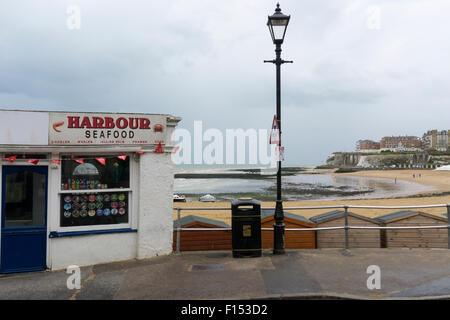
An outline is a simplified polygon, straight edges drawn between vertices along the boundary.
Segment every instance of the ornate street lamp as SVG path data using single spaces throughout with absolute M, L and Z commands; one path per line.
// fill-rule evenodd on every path
M 285 15 L 282 13 L 278 2 L 277 4 L 277 9 L 276 7 L 275 12 L 272 16 L 268 16 L 268 20 L 267 24 L 274 44 L 279 44 L 280 46 L 283 42 L 288 24 L 290 19 L 290 16 Z
M 278 150 L 281 154 L 281 97 L 280 93 L 281 89 L 280 80 L 280 68 L 283 63 L 292 63 L 292 61 L 285 61 L 281 59 L 281 44 L 283 43 L 286 31 L 290 18 L 282 13 L 278 2 L 274 14 L 268 17 L 267 25 L 268 25 L 272 40 L 276 47 L 275 51 L 276 55 L 276 60 L 265 60 L 264 62 L 274 63 L 276 66 L 276 101 L 277 123 L 280 136 L 278 140 Z M 281 194 L 281 158 L 278 159 L 277 178 L 277 198 L 274 216 L 275 220 L 274 229 L 274 247 L 273 254 L 285 254 L 284 243 L 284 233 L 285 229 L 284 220 L 284 215 Z

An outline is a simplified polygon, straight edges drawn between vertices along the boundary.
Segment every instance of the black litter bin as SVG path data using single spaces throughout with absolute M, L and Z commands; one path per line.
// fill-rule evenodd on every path
M 233 257 L 237 258 L 242 257 L 260 257 L 262 253 L 261 244 L 261 210 L 260 201 L 254 200 L 234 200 L 231 202 L 232 216 L 232 247 Z

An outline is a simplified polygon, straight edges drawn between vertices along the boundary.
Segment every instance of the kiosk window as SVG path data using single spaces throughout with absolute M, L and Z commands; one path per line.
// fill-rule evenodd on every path
M 84 158 L 84 164 L 80 164 L 70 157 L 65 156 L 62 160 L 62 169 L 61 190 L 78 190 L 101 189 L 129 188 L 130 184 L 129 180 L 129 156 L 124 161 L 113 156 L 97 156 L 105 159 L 105 166 L 99 162 L 92 156 L 77 156 L 77 158 Z
M 100 225 L 120 224 L 129 222 L 130 162 L 128 156 L 124 161 L 113 155 L 103 156 L 99 155 L 95 156 L 86 156 L 78 155 L 74 158 L 69 156 L 62 157 L 61 169 L 62 173 L 61 180 L 61 188 L 62 190 L 60 202 L 60 227 L 66 227 Z M 95 159 L 97 158 L 104 158 L 104 164 Z M 74 159 L 84 159 L 84 163 L 79 163 Z M 128 189 L 122 191 L 119 189 Z

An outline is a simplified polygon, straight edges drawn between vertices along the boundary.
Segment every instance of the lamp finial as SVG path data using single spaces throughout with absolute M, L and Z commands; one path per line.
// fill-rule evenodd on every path
M 277 12 L 281 12 L 280 5 L 278 1 L 277 4 L 277 8 L 274 10 Z

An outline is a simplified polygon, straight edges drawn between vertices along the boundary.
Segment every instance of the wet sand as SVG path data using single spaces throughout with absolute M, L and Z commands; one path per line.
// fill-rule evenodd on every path
M 450 203 L 450 194 L 432 196 L 431 194 L 435 193 L 450 192 L 450 171 L 418 170 L 383 170 L 375 171 L 371 170 L 352 173 L 338 174 L 334 173 L 334 175 L 352 175 L 356 176 L 393 179 L 403 180 L 418 183 L 429 186 L 433 186 L 436 190 L 423 193 L 423 197 L 412 196 L 401 198 L 371 199 L 347 200 L 294 201 L 284 201 L 283 204 L 286 211 L 304 216 L 308 218 L 318 214 L 331 211 L 336 209 L 316 209 L 296 210 L 286 209 L 289 207 L 303 207 L 322 206 L 345 205 L 390 206 L 406 206 L 421 205 L 444 204 Z M 219 220 L 231 225 L 231 214 L 230 210 L 216 211 L 218 210 L 182 210 L 182 217 L 188 215 L 195 215 L 205 217 L 210 219 Z M 351 209 L 349 211 L 369 217 L 375 217 L 389 213 L 408 209 Z M 213 203 L 193 202 L 185 203 L 174 203 L 174 208 L 179 207 L 230 207 L 230 202 L 217 202 Z M 410 209 L 412 210 L 424 212 L 440 216 L 447 212 L 446 207 L 438 208 Z M 261 202 L 262 207 L 274 207 L 275 202 Z M 174 220 L 177 216 L 177 211 L 174 209 Z M 412 178 L 414 173 L 417 178 Z M 420 173 L 421 177 L 417 177 Z
M 412 182 L 434 187 L 436 190 L 421 193 L 425 193 L 450 192 L 450 170 L 446 171 L 442 170 L 435 171 L 437 170 L 370 170 L 366 171 L 360 171 L 352 173 L 332 174 L 336 176 L 341 175 L 362 177 L 375 178 L 382 178 L 402 180 Z

